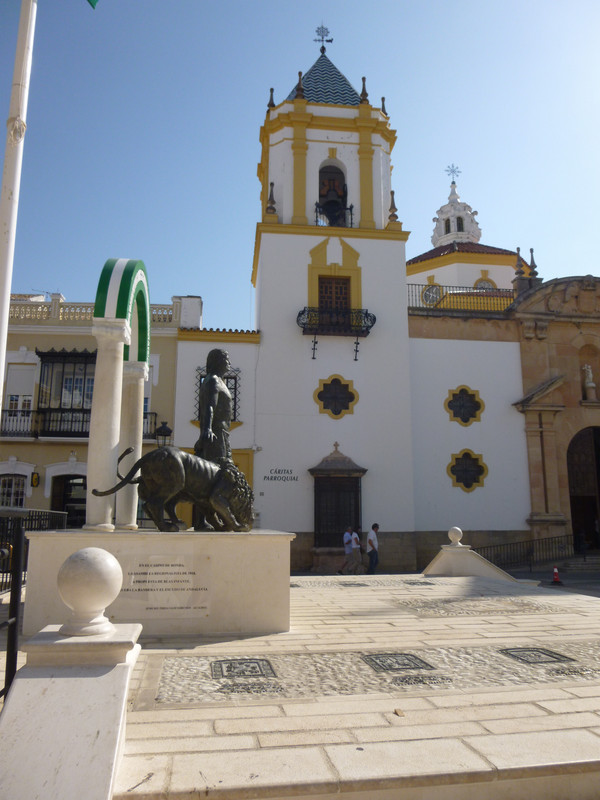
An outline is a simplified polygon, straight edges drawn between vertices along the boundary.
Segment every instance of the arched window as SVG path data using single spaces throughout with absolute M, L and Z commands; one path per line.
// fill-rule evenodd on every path
M 463 232 L 464 230 L 464 225 L 463 218 L 459 216 L 456 221 L 457 223 L 457 232 Z
M 349 227 L 346 217 L 347 205 L 347 188 L 342 170 L 338 167 L 329 165 L 321 168 L 319 172 L 319 196 L 317 204 L 317 215 L 324 219 L 324 224 L 332 226 Z
M 449 234 L 451 231 L 450 223 L 450 219 L 446 219 L 444 222 L 444 232 L 445 234 Z

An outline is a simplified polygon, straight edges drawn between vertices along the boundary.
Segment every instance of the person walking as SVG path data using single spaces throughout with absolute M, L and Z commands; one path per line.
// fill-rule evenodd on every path
M 369 565 L 367 570 L 367 574 L 374 574 L 379 562 L 378 549 L 378 539 L 377 535 L 379 528 L 378 524 L 374 523 L 367 536 L 367 553 L 369 560 Z
M 356 531 L 352 531 L 351 535 L 352 539 L 352 559 L 350 567 L 354 575 L 364 574 L 364 568 L 362 563 L 360 537 Z
M 345 559 L 341 568 L 338 572 L 338 574 L 347 574 L 352 565 L 352 556 L 353 552 L 352 545 L 352 526 L 348 526 L 343 535 L 343 543 Z

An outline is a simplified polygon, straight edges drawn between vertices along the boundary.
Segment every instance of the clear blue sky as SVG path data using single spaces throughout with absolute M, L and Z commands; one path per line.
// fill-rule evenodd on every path
M 400 219 L 411 233 L 406 252 L 409 258 L 431 248 L 432 218 L 450 191 L 444 168 L 453 161 L 463 170 L 457 183 L 461 198 L 478 210 L 483 243 L 525 251 L 533 247 L 542 278 L 600 273 L 597 256 L 600 107 L 600 3 L 596 0 L 575 0 L 569 5 L 557 0 L 379 0 L 371 5 L 353 0 L 295 1 L 287 0 L 99 0 L 95 12 L 85 0 L 39 0 L 12 291 L 61 291 L 70 301 L 93 301 L 101 268 L 108 257 L 141 258 L 148 268 L 152 303 L 168 302 L 174 294 L 199 294 L 204 298 L 206 327 L 247 328 L 253 326 L 253 292 L 250 282 L 255 226 L 260 214 L 256 166 L 260 156 L 258 137 L 272 85 L 279 103 L 319 55 L 314 29 L 323 22 L 334 39 L 326 54 L 359 91 L 363 74 L 373 105 L 383 96 L 398 139 L 393 155 L 393 182 Z M 21 0 L 0 0 L 0 115 L 4 141 Z

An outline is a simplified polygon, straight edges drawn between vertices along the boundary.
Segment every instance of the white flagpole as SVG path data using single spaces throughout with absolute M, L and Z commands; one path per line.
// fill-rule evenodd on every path
M 4 394 L 6 351 L 14 254 L 21 172 L 33 46 L 37 6 L 37 0 L 22 0 L 12 87 L 7 125 L 7 134 L 0 200 L 0 375 L 2 379 L 2 391 L 0 395 L 0 413 Z

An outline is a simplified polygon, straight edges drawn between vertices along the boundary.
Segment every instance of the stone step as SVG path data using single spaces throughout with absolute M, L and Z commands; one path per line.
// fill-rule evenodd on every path
M 561 570 L 566 572 L 573 571 L 600 572 L 600 559 L 591 561 L 589 558 L 587 561 L 578 561 L 576 562 L 570 561 L 560 566 Z

